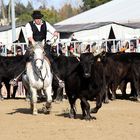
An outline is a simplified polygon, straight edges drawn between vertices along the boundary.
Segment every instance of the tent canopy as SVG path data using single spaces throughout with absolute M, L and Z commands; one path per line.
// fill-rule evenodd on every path
M 7 26 L 1 26 L 0 29 L 0 42 L 4 43 L 2 44 L 12 43 L 12 29 L 11 25 Z M 18 25 L 16 28 L 16 40 L 14 42 L 18 40 L 19 41 L 22 43 L 26 43 L 27 42 L 25 30 L 25 26 L 23 25 Z
M 94 23 L 90 23 L 80 24 L 75 24 L 61 25 L 54 25 L 55 29 L 59 32 L 75 32 L 85 30 L 87 30 L 99 28 L 103 26 L 105 26 L 111 24 L 115 24 L 117 25 L 126 27 L 136 29 L 140 28 L 140 22 L 139 24 L 137 23 L 138 24 L 135 23 L 131 24 L 133 23 L 128 24 L 127 22 L 127 24 L 123 24 L 112 22 L 98 22 Z
M 125 23 L 140 22 L 140 13 L 139 15 L 140 0 L 113 0 L 109 2 L 104 4 L 97 7 L 84 12 L 72 17 L 57 23 L 54 25 L 62 25 L 77 24 L 81 24 L 97 22 L 112 22 Z
M 139 15 L 140 0 L 113 0 L 109 2 L 89 10 L 72 17 L 57 23 L 54 26 L 59 33 L 60 31 L 60 36 L 62 33 L 64 38 L 66 32 L 66 34 L 70 33 L 72 34 L 74 33 L 78 40 L 79 39 L 99 39 L 99 40 L 103 38 L 107 39 L 110 38 L 123 39 L 128 38 L 139 37 L 140 35 L 140 13 Z

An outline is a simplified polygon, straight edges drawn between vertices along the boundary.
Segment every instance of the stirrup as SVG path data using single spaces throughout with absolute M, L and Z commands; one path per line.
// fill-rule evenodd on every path
M 64 88 L 64 81 L 63 81 L 59 79 L 58 82 L 60 87 L 63 88 Z
M 10 80 L 9 84 L 11 84 L 13 86 L 17 86 L 18 84 L 17 80 L 15 79 L 11 79 L 13 80 Z
M 65 85 L 63 80 L 61 80 L 53 71 L 53 73 L 57 79 L 58 81 L 59 86 L 62 88 L 64 88 L 64 84 Z

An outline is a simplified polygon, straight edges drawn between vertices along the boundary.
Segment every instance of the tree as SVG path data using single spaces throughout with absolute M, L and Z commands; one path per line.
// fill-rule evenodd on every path
M 16 20 L 17 24 L 24 24 L 30 21 L 31 20 L 32 20 L 31 14 L 34 9 L 31 3 L 31 2 L 28 1 L 28 2 L 27 6 L 25 6 L 21 3 L 20 2 L 16 3 L 16 7 L 15 10 L 17 18 L 17 22 Z
M 3 0 L 1 0 L 1 5 L 2 17 L 4 20 L 6 17 L 5 13 L 5 9 L 4 5 Z
M 30 12 L 34 10 L 34 9 L 31 2 L 28 1 L 28 3 L 26 7 L 26 12 Z
M 71 4 L 65 4 L 60 10 L 56 10 L 54 7 L 48 8 L 47 9 L 47 4 L 48 0 L 34 0 L 34 1 L 32 0 L 28 1 L 28 2 L 27 6 L 22 3 L 21 0 L 16 0 L 15 10 L 16 16 L 16 20 L 17 18 L 16 23 L 19 24 L 24 24 L 28 22 L 33 19 L 32 18 L 31 15 L 34 9 L 32 5 L 33 5 L 32 2 L 40 2 L 41 5 L 40 6 L 38 9 L 41 10 L 41 11 L 44 16 L 44 20 L 46 20 L 50 23 L 53 24 L 60 21 L 75 15 L 81 12 L 80 10 L 82 9 L 78 8 L 73 8 Z M 8 10 L 8 5 L 7 7 L 7 12 Z
M 23 3 L 17 2 L 16 2 L 15 6 L 15 10 L 16 16 L 19 16 L 26 11 L 26 8 Z
M 84 11 L 85 11 L 98 6 L 107 2 L 112 1 L 110 0 L 83 0 L 83 6 L 80 8 Z
M 52 9 L 42 9 L 41 12 L 44 16 L 43 18 L 44 20 L 50 22 L 48 23 L 53 24 L 57 22 L 58 14 L 56 10 L 52 7 Z
M 16 21 L 17 24 L 25 24 L 30 21 L 32 20 L 31 13 L 25 13 L 21 14 L 19 17 L 18 15 L 18 19 Z
M 72 8 L 71 4 L 67 4 L 67 2 L 59 11 L 59 20 L 63 20 L 67 18 L 69 18 L 79 13 L 81 11 L 79 9 L 73 8 Z

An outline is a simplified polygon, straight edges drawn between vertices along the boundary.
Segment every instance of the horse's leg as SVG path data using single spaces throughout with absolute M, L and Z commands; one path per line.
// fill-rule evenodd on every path
M 2 94 L 2 84 L 0 84 L 0 99 L 1 101 L 5 99 L 4 98 Z
M 56 102 L 57 101 L 62 101 L 63 99 L 63 88 L 60 88 L 60 86 L 57 90 Z
M 44 90 L 44 94 L 46 95 L 46 103 L 44 111 L 46 113 L 50 113 L 51 106 L 52 100 L 52 86 L 51 85 L 49 86 Z
M 37 90 L 34 88 L 30 87 L 31 92 L 32 94 L 31 98 L 31 102 L 30 102 L 33 115 L 37 115 L 38 114 L 37 107 Z
M 16 93 L 18 88 L 18 84 L 17 86 L 14 86 L 13 89 L 12 98 L 15 99 Z
M 28 102 L 31 98 L 31 94 L 29 84 L 29 82 L 26 74 L 23 74 L 22 77 L 22 83 L 25 89 L 26 102 L 27 100 Z
M 4 82 L 7 92 L 7 99 L 10 99 L 10 89 L 11 85 L 9 83 L 10 80 L 5 80 Z

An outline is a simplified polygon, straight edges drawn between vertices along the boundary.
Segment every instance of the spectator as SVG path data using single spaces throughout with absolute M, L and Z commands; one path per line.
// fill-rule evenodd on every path
M 16 55 L 23 55 L 22 48 L 19 46 L 17 46 L 16 49 Z
M 103 37 L 101 45 L 101 49 L 104 51 L 106 51 L 106 42 L 104 38 Z
M 130 52 L 136 52 L 136 47 L 134 43 L 135 42 L 130 42 Z
M 7 56 L 13 56 L 14 54 L 11 50 L 7 50 Z
M 86 48 L 85 48 L 84 52 L 90 52 L 90 44 L 87 44 Z
M 113 41 L 109 41 L 111 40 L 107 41 L 107 50 L 108 52 L 112 52 L 111 49 L 112 49 Z

